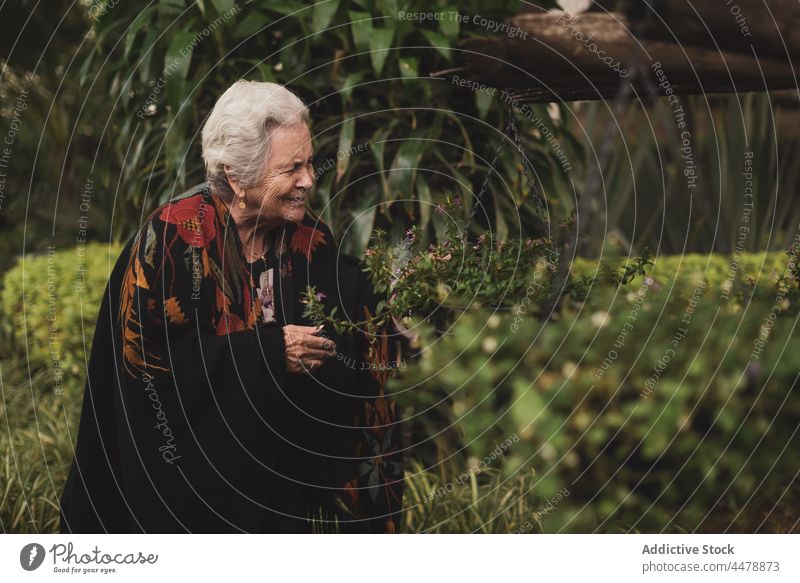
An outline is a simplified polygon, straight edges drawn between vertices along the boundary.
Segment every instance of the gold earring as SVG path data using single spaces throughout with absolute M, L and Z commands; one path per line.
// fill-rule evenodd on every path
M 240 199 L 239 204 L 239 208 L 241 209 L 245 209 L 246 207 L 245 199 L 245 195 L 243 191 L 239 194 Z

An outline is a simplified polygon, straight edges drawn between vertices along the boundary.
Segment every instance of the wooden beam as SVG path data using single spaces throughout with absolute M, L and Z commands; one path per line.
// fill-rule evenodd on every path
M 647 26 L 636 32 L 638 36 L 710 48 L 716 48 L 767 57 L 800 59 L 800 3 L 796 0 L 743 1 L 728 3 L 718 0 L 676 0 L 662 1 L 645 0 L 636 7 L 639 18 L 646 17 Z
M 462 57 L 469 77 L 487 85 L 516 88 L 531 101 L 606 99 L 617 95 L 634 67 L 648 68 L 647 78 L 634 81 L 633 90 L 640 95 L 663 95 L 669 90 L 677 94 L 758 91 L 797 87 L 795 71 L 788 61 L 774 58 L 763 59 L 743 53 L 680 45 L 659 40 L 634 38 L 628 18 L 620 14 L 584 13 L 574 16 L 556 13 L 530 13 L 517 15 L 508 23 L 524 33 L 509 37 L 470 39 L 462 43 Z M 655 75 L 656 62 L 663 75 Z

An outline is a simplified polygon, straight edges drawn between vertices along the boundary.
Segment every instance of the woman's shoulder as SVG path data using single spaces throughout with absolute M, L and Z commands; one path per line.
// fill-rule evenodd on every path
M 206 247 L 215 239 L 217 232 L 218 215 L 225 210 L 219 206 L 224 204 L 213 195 L 206 183 L 198 185 L 156 208 L 143 223 L 139 231 L 139 237 L 151 238 L 155 235 L 164 241 L 167 229 L 171 232 L 174 230 L 178 237 L 176 242 L 200 248 Z

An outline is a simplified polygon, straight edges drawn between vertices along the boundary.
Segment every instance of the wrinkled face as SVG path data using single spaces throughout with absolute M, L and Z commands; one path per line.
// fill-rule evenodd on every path
M 259 213 L 258 223 L 279 224 L 283 221 L 298 223 L 303 221 L 308 193 L 314 182 L 312 159 L 313 151 L 309 128 L 305 123 L 276 128 L 272 135 L 269 153 L 261 183 L 247 190 L 247 206 Z

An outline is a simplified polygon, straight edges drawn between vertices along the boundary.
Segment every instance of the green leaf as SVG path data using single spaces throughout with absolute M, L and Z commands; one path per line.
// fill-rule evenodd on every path
M 372 23 L 373 19 L 368 12 L 364 12 L 350 11 L 349 14 L 353 39 L 356 49 L 360 52 L 367 52 L 369 49 L 370 39 L 373 27 Z
M 249 12 L 246 18 L 241 19 L 234 33 L 234 37 L 238 39 L 249 37 L 266 26 L 275 19 L 268 15 L 258 12 Z
M 352 231 L 355 235 L 355 242 L 353 254 L 359 257 L 362 252 L 368 245 L 374 224 L 377 207 L 369 201 L 364 201 L 368 203 L 364 209 L 354 210 L 352 212 L 353 221 L 352 226 Z
M 475 91 L 475 100 L 479 115 L 480 119 L 485 120 L 488 111 L 494 102 L 494 98 L 489 92 L 485 91 Z
M 337 157 L 336 183 L 338 183 L 344 175 L 349 165 L 350 156 L 349 153 L 353 140 L 355 125 L 355 118 L 349 115 L 342 124 L 339 137 Z
M 171 22 L 181 15 L 184 12 L 185 8 L 183 0 L 159 0 L 157 8 L 159 19 L 167 22 Z
M 423 173 L 418 173 L 416 181 L 416 188 L 417 198 L 419 202 L 420 216 L 420 225 L 424 230 L 430 222 L 431 212 L 433 205 L 430 189 L 425 180 Z
M 394 34 L 394 28 L 389 29 L 373 29 L 372 33 L 369 40 L 369 46 L 371 62 L 376 76 L 380 76 L 385 62 L 389 54 L 389 48 L 391 47 Z
M 317 0 L 316 4 L 314 4 L 313 11 L 312 26 L 314 32 L 319 32 L 328 28 L 340 4 L 340 0 Z
M 332 183 L 335 175 L 329 172 L 324 174 L 321 180 L 317 182 L 315 190 L 316 194 L 321 200 L 321 204 L 316 207 L 324 209 L 321 214 L 322 219 L 329 225 L 334 225 L 333 216 L 334 213 L 332 209 L 331 196 Z
M 176 113 L 184 96 L 184 82 L 187 76 L 193 52 L 194 33 L 184 31 L 174 35 L 165 54 L 163 74 L 167 82 L 167 100 Z
M 343 104 L 348 104 L 351 100 L 352 92 L 355 86 L 357 86 L 363 77 L 363 72 L 359 71 L 348 75 L 344 81 L 341 89 L 340 90 L 340 94 Z
M 135 39 L 141 28 L 147 24 L 152 13 L 152 7 L 147 7 L 135 17 L 128 29 L 125 39 L 124 54 L 125 59 L 129 58 Z
M 379 11 L 382 15 L 392 17 L 390 18 L 395 18 L 399 10 L 397 0 L 377 0 L 376 4 Z
M 454 7 L 449 7 L 441 11 L 442 15 L 442 19 L 438 21 L 439 23 L 439 27 L 444 35 L 451 39 L 457 39 L 459 34 L 460 24 L 458 8 Z
M 389 175 L 390 192 L 386 202 L 388 203 L 396 199 L 398 194 L 408 196 L 412 191 L 413 184 L 417 169 L 424 150 L 428 142 L 413 136 L 403 142 L 395 155 Z
M 502 241 L 507 240 L 509 231 L 506 219 L 506 211 L 500 208 L 500 200 L 496 196 L 495 201 L 495 210 L 496 236 L 497 240 Z
M 236 0 L 211 0 L 212 4 L 220 15 L 232 9 L 236 6 Z
M 372 154 L 380 177 L 384 200 L 389 200 L 390 192 L 388 181 L 386 177 L 384 155 L 386 144 L 386 139 L 391 131 L 390 128 L 383 127 L 377 130 L 370 141 L 370 151 Z
M 305 15 L 304 11 L 313 7 L 301 2 L 297 2 L 289 0 L 282 0 L 284 1 L 269 2 L 263 3 L 262 8 L 284 15 L 291 15 L 299 18 Z
M 158 30 L 152 27 L 147 33 L 142 46 L 141 53 L 141 62 L 139 68 L 140 77 L 140 82 L 147 83 L 152 80 L 151 68 L 154 52 L 153 48 L 158 41 Z
M 82 86 L 85 82 L 87 78 L 94 56 L 97 52 L 96 48 L 91 50 L 79 69 L 79 84 Z
M 447 60 L 452 62 L 452 53 L 450 40 L 442 34 L 434 31 L 426 30 L 421 30 L 423 34 L 434 48 Z

